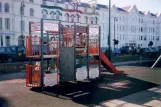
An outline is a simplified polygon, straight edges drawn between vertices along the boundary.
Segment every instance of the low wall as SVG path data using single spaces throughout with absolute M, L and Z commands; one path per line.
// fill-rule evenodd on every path
M 0 73 L 7 73 L 14 72 L 12 73 L 17 72 L 21 72 L 25 70 L 25 66 L 27 63 L 22 62 L 20 63 L 0 63 Z

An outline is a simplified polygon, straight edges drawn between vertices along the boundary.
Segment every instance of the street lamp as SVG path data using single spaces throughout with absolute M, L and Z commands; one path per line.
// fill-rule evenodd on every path
M 22 25 L 23 27 L 23 22 L 22 24 L 23 18 L 22 20 L 23 16 L 23 13 L 22 13 L 25 6 L 24 1 L 21 2 L 21 8 L 20 6 L 21 10 L 21 37 L 22 41 L 23 41 L 21 45 L 24 45 L 24 41 L 23 30 Z
M 115 22 L 119 20 L 118 19 L 117 17 L 114 17 L 114 50 L 115 48 Z
M 109 0 L 109 28 L 108 41 L 109 50 L 108 53 L 109 60 L 111 61 L 111 31 L 110 33 L 111 25 L 111 0 Z

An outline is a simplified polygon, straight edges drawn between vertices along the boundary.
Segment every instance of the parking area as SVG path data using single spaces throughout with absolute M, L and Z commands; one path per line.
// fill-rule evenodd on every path
M 155 95 L 159 96 L 161 94 L 155 93 L 157 94 L 149 94 L 152 96 L 145 95 L 145 97 L 144 101 L 140 102 L 137 101 L 138 97 L 139 97 L 138 93 L 151 88 L 158 87 L 161 83 L 161 79 L 160 77 L 161 73 L 161 69 L 160 68 L 156 68 L 152 70 L 148 67 L 124 66 L 120 66 L 122 67 L 116 67 L 121 70 L 125 70 L 125 75 L 114 75 L 107 72 L 103 72 L 102 75 L 101 79 L 96 80 L 92 80 L 92 82 L 87 81 L 79 82 L 72 82 L 64 84 L 63 84 L 59 87 L 48 87 L 44 88 L 44 91 L 42 92 L 38 89 L 31 89 L 26 87 L 25 84 L 25 78 L 24 80 L 25 74 L 23 73 L 9 74 L 1 75 L 0 78 L 0 106 L 3 105 L 5 107 L 60 107 L 75 107 L 94 106 L 111 107 L 115 107 L 119 105 L 118 103 L 122 101 L 124 101 L 124 103 L 118 107 L 128 107 L 130 106 L 125 106 L 125 102 L 127 104 L 129 103 L 133 105 L 135 106 L 133 107 L 142 106 L 146 106 L 147 104 L 151 104 L 152 99 L 156 101 L 152 103 L 160 103 L 154 99 L 150 98 L 147 100 L 145 100 L 149 97 L 153 97 L 153 95 Z M 127 97 L 130 95 L 136 95 L 132 97 Z M 114 102 L 115 101 L 119 101 L 114 103 L 116 103 L 117 104 L 113 104 Z M 9 77 L 8 79 L 5 77 Z M 112 105 L 110 105 L 111 103 L 112 101 Z

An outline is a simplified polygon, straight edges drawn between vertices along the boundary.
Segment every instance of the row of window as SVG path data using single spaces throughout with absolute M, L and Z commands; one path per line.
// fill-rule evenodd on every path
M 78 14 L 74 16 L 75 15 L 71 15 L 71 16 L 67 13 L 65 15 L 65 21 L 67 22 L 71 22 L 69 21 L 74 22 L 79 22 L 79 20 L 80 16 Z M 70 18 L 70 16 L 71 17 L 71 21 Z
M 0 30 L 10 30 L 11 23 L 11 19 L 9 18 L 4 18 L 6 19 L 0 18 Z M 26 22 L 22 21 L 20 23 L 20 30 L 24 31 L 25 29 L 25 23 Z M 3 22 L 5 23 L 5 28 L 3 28 Z M 5 21 L 3 21 L 3 20 L 4 20 Z
M 3 5 L 0 1 L 0 13 L 1 11 L 2 13 L 4 8 L 4 12 L 8 12 L 10 11 L 10 7 L 8 3 L 6 3 Z
M 131 32 L 136 33 L 137 31 L 137 27 L 135 26 L 131 26 L 131 30 L 130 28 Z M 149 33 L 153 32 L 154 34 L 155 32 L 155 28 L 151 27 L 149 27 L 148 30 Z M 147 28 L 139 27 L 139 32 L 144 32 L 146 29 Z
M 70 16 L 67 12 L 65 15 L 65 21 L 70 22 L 80 22 L 80 16 L 78 14 L 74 15 L 72 15 Z M 94 24 L 98 24 L 98 18 L 96 17 L 92 17 L 90 18 L 86 16 L 84 18 L 84 23 L 88 24 L 89 23 Z M 52 11 L 51 13 L 50 11 L 50 15 L 52 19 L 60 20 L 60 18 L 62 14 L 60 11 L 55 11 L 57 12 Z M 42 17 L 45 19 L 49 18 L 48 17 L 48 11 L 45 9 L 43 9 L 42 12 Z M 87 21 L 91 20 L 90 21 L 90 22 Z
M 113 39 L 119 40 L 119 41 L 127 39 L 125 37 L 125 35 L 120 35 L 118 34 L 114 37 L 113 35 Z M 107 35 L 102 34 L 101 38 L 102 40 L 107 39 Z
M 24 17 L 25 13 L 24 7 L 20 7 L 20 15 L 23 15 Z M 34 14 L 34 9 L 32 8 L 30 8 L 30 16 L 32 16 L 33 18 Z
M 152 36 L 147 36 L 149 37 L 143 36 L 132 36 L 131 35 L 130 40 L 138 40 L 143 41 L 150 40 L 154 40 L 152 41 L 157 40 L 158 42 L 159 38 L 159 35 L 158 37 Z
M 5 18 L 4 21 L 5 19 L 5 30 L 10 30 L 10 18 Z M 0 20 L 0 30 L 3 30 L 3 19 L 1 17 Z
M 84 18 L 84 23 L 89 24 L 87 23 L 94 24 L 98 24 L 98 18 L 96 17 L 92 17 L 90 18 L 86 16 Z M 90 22 L 89 23 L 89 21 L 90 21 Z
M 117 24 L 116 30 L 124 31 L 125 29 L 125 25 L 119 25 Z
M 116 39 L 120 41 L 121 40 L 125 40 L 125 36 L 123 35 L 121 35 L 117 34 L 115 38 Z
M 72 6 L 73 8 L 71 9 L 78 10 L 78 4 L 76 3 L 71 4 L 74 6 Z M 69 5 L 67 3 L 65 6 L 65 9 L 69 9 Z
M 57 11 L 55 12 L 54 11 L 50 12 L 50 14 L 52 19 L 60 20 L 60 16 L 63 14 L 59 11 Z M 43 9 L 42 12 L 42 18 L 47 19 L 48 17 L 48 11 L 45 9 Z

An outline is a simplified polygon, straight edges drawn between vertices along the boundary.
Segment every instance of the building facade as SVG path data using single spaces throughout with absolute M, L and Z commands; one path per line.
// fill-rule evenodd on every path
M 29 35 L 29 22 L 40 22 L 40 18 L 49 19 L 62 20 L 64 26 L 68 27 L 72 27 L 74 21 L 78 24 L 99 24 L 101 27 L 101 47 L 108 47 L 108 27 L 109 23 L 108 21 L 109 17 L 108 8 L 106 5 L 97 4 L 96 9 L 91 8 L 88 4 L 84 3 L 75 3 L 70 0 L 0 0 L 0 46 L 20 45 L 24 44 L 25 40 L 24 36 Z M 161 14 L 155 14 L 148 11 L 142 12 L 144 11 L 139 11 L 135 5 L 120 8 L 113 5 L 111 8 L 111 31 L 110 29 L 111 35 L 111 46 L 114 47 L 114 39 L 120 41 L 116 46 L 119 48 L 123 46 L 130 46 L 128 45 L 139 47 L 148 47 L 149 42 L 152 41 L 154 45 L 153 46 L 161 46 Z

